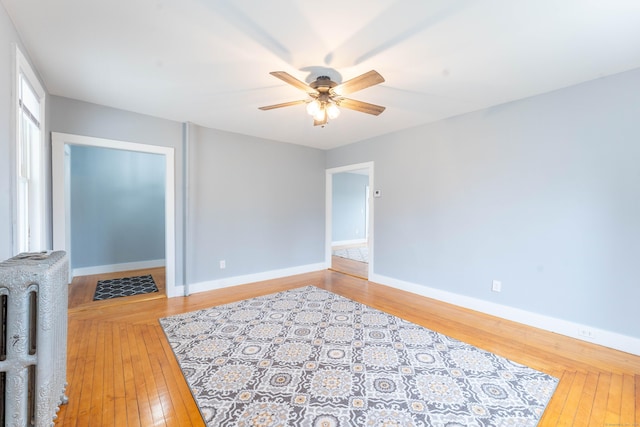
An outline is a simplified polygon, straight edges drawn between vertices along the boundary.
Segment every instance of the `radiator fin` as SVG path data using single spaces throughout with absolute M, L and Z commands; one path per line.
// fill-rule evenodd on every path
M 22 254 L 0 263 L 0 318 L 2 322 L 0 329 L 0 427 L 13 426 L 51 427 L 61 404 L 67 402 L 66 389 L 68 280 L 69 265 L 67 255 L 61 251 L 30 254 Z
M 38 320 L 39 320 L 38 313 L 38 295 L 36 291 L 30 291 L 29 294 L 29 340 L 28 355 L 36 355 Z
M 0 426 L 5 426 L 6 424 L 6 372 L 0 372 Z
M 2 323 L 0 327 L 0 361 L 6 360 L 7 354 L 7 332 L 8 334 L 7 325 L 7 299 L 8 295 L 4 293 L 5 289 L 2 289 L 3 292 L 0 296 L 0 316 Z M 0 424 L 1 427 L 4 424 Z
M 28 389 L 27 412 L 27 418 L 30 426 L 35 426 L 36 424 L 36 369 L 34 365 L 28 366 Z

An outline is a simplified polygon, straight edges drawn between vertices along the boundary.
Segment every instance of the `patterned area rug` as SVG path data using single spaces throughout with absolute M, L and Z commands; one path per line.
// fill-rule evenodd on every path
M 455 426 L 536 426 L 557 385 L 557 379 L 493 354 L 316 287 L 301 288 L 198 311 L 160 319 L 162 325 L 207 426 L 267 427 L 284 426 L 394 426 L 398 427 Z
M 158 289 L 151 275 L 147 275 L 143 276 L 139 276 L 122 278 L 98 281 L 93 300 L 95 301 L 127 296 L 158 292 Z
M 368 247 L 354 247 L 350 248 L 339 249 L 333 250 L 332 255 L 336 256 L 349 259 L 366 263 L 368 263 Z

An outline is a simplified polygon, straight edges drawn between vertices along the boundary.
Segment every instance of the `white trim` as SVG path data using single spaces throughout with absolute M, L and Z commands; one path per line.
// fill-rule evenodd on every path
M 73 269 L 72 274 L 73 277 L 89 275 L 110 273 L 127 271 L 163 267 L 165 266 L 165 259 L 159 259 L 157 260 L 152 260 L 133 262 L 97 266 L 85 267 Z
M 175 283 L 176 246 L 175 235 L 175 173 L 174 148 L 99 138 L 62 133 L 52 132 L 52 167 L 53 241 L 53 249 L 58 250 L 72 250 L 69 243 L 69 230 L 66 223 L 67 211 L 65 200 L 66 189 L 65 178 L 65 145 L 78 145 L 108 148 L 164 155 L 165 161 L 165 226 L 166 292 L 168 297 L 179 295 Z
M 325 268 L 330 270 L 332 258 L 332 202 L 333 174 L 364 169 L 368 169 L 369 189 L 369 215 L 367 227 L 368 231 L 368 237 L 367 242 L 369 258 L 368 263 L 368 278 L 374 274 L 374 218 L 375 204 L 372 196 L 372 192 L 374 188 L 374 161 L 367 162 L 326 169 L 325 210 Z
M 191 152 L 190 142 L 191 138 L 191 125 L 188 121 L 182 124 L 182 153 L 183 185 L 182 192 L 183 196 L 182 200 L 183 214 L 182 230 L 183 234 L 182 245 L 182 269 L 183 295 L 186 296 L 190 295 L 188 271 L 188 257 L 189 253 L 187 248 L 190 248 L 191 224 L 190 194 L 191 180 L 190 174 L 191 168 L 190 164 Z
M 367 239 L 352 239 L 354 240 L 350 240 L 336 241 L 332 242 L 332 246 L 336 246 L 355 245 L 359 245 L 365 243 L 367 243 Z
M 636 355 L 640 355 L 640 339 L 576 323 L 483 300 L 476 298 L 457 294 L 381 275 L 375 274 L 369 277 L 369 281 L 374 282 L 469 309 L 556 333 L 584 341 L 590 342 Z M 589 331 L 591 335 L 590 339 L 585 338 L 583 331 Z
M 267 271 L 259 273 L 230 277 L 208 281 L 189 284 L 189 290 L 191 294 L 240 285 L 257 282 L 282 278 L 291 276 L 301 274 L 324 270 L 325 266 L 323 263 L 310 264 L 282 269 Z M 183 286 L 177 286 L 176 295 L 182 295 Z
M 18 113 L 19 92 L 20 88 L 20 76 L 24 75 L 28 83 L 38 97 L 39 117 L 39 133 L 40 157 L 38 163 L 38 186 L 37 195 L 39 207 L 38 218 L 29 218 L 29 224 L 38 229 L 37 240 L 30 240 L 30 250 L 44 250 L 48 245 L 47 240 L 49 235 L 46 204 L 46 194 L 48 186 L 47 172 L 45 166 L 45 160 L 47 153 L 45 148 L 46 134 L 46 109 L 47 95 L 38 77 L 17 44 L 15 44 L 15 69 L 13 95 L 13 127 L 12 131 L 13 141 L 13 155 L 15 165 L 13 169 L 13 216 L 13 252 L 18 253 L 18 201 L 19 193 L 17 189 L 18 181 L 18 142 L 21 137 L 19 133 L 21 117 Z

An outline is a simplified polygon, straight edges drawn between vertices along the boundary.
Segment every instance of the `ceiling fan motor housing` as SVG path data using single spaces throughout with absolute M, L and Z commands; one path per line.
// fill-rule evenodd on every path
M 319 76 L 315 81 L 309 84 L 310 87 L 319 91 L 320 92 L 327 92 L 334 87 L 338 84 L 332 81 L 331 81 L 330 77 L 326 76 Z

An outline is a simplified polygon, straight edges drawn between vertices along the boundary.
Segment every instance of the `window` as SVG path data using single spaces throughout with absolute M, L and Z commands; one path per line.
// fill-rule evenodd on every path
M 45 93 L 34 73 L 20 50 L 16 47 L 16 149 L 16 184 L 14 249 L 15 253 L 44 250 L 46 245 L 44 225 L 45 210 L 44 203 L 45 188 L 44 181 L 44 111 Z

